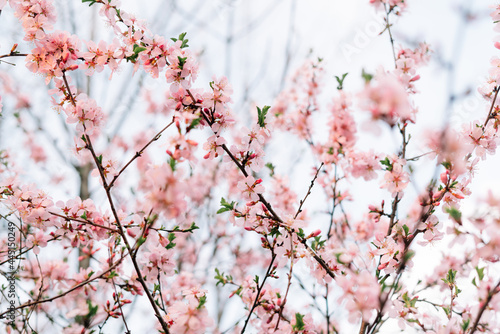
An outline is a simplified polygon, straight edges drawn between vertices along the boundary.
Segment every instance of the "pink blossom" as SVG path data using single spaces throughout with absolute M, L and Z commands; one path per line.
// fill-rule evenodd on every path
M 397 78 L 389 74 L 380 74 L 366 86 L 361 95 L 364 101 L 363 103 L 363 107 L 371 112 L 373 120 L 382 120 L 393 126 L 398 122 L 412 121 L 412 109 L 408 99 L 408 95 Z
M 264 192 L 264 188 L 261 184 L 262 180 L 260 179 L 256 180 L 253 176 L 249 175 L 243 180 L 239 182 L 238 183 L 238 188 L 241 192 L 243 196 L 246 200 L 254 201 L 258 201 L 259 197 L 258 198 L 258 194 L 262 194 Z
M 208 151 L 210 151 L 203 157 L 206 159 L 213 159 L 217 157 L 224 152 L 222 146 L 226 142 L 224 138 L 220 136 L 214 135 L 207 139 L 207 142 L 204 143 L 203 148 Z
M 104 114 L 101 109 L 97 104 L 95 100 L 91 99 L 85 94 L 80 94 L 75 98 L 76 102 L 76 107 L 71 104 L 65 107 L 65 112 L 68 117 L 66 122 L 70 124 L 77 123 L 76 129 L 81 133 L 85 133 L 91 135 L 98 132 L 100 126 L 104 119 Z
M 33 251 L 37 256 L 40 252 L 40 247 L 45 247 L 47 246 L 47 242 L 49 239 L 49 237 L 45 235 L 44 231 L 42 230 L 38 230 L 35 234 L 31 234 L 27 236 L 26 242 L 26 246 L 29 248 L 33 247 Z

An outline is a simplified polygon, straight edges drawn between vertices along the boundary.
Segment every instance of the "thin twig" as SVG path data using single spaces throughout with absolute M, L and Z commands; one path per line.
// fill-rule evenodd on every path
M 97 227 L 98 228 L 106 229 L 107 230 L 114 233 L 119 233 L 119 231 L 115 229 L 105 226 L 96 224 L 87 220 L 86 220 L 79 218 L 75 218 L 69 217 L 59 214 L 52 212 L 48 212 L 53 215 L 64 219 L 67 221 L 74 221 L 82 224 L 86 224 Z
M 295 220 L 302 211 L 302 207 L 307 198 L 311 193 L 311 191 L 314 185 L 314 183 L 318 176 L 320 171 L 324 164 L 323 161 L 317 170 L 314 177 L 311 181 L 310 185 L 306 194 L 304 198 L 301 200 L 300 201 L 299 207 L 294 217 Z
M 107 182 L 102 165 L 97 157 L 90 138 L 86 131 L 85 124 L 84 126 L 84 135 L 86 147 L 90 152 L 93 158 L 94 162 L 98 169 L 109 204 L 114 218 L 119 229 L 119 233 L 122 237 L 123 242 L 124 242 L 137 275 L 137 278 L 144 290 L 159 322 L 163 330 L 167 334 L 169 334 L 168 326 L 163 318 L 157 305 L 149 290 L 143 277 L 132 248 L 129 243 L 123 227 L 121 223 L 111 195 L 110 188 Z M 64 71 L 63 73 L 63 79 L 67 89 L 73 105 L 76 107 L 76 103 L 72 94 Z
M 482 304 L 479 310 L 473 325 L 469 333 L 472 334 L 478 329 L 479 322 L 482 316 L 493 296 L 499 292 L 500 284 L 500 280 L 493 288 L 488 291 L 487 297 L 485 301 Z
M 135 154 L 121 169 L 113 178 L 109 184 L 108 187 L 110 189 L 118 178 L 131 163 L 136 159 L 141 156 L 147 147 L 160 138 L 162 133 L 166 130 L 174 123 L 175 119 L 174 117 L 171 122 L 168 124 L 153 137 L 142 149 L 135 153 Z
M 249 321 L 252 314 L 254 310 L 258 304 L 261 296 L 260 295 L 263 288 L 266 280 L 269 276 L 272 271 L 274 262 L 276 257 L 276 255 L 273 250 L 274 249 L 271 249 L 272 255 L 272 257 L 269 265 L 264 278 L 263 279 L 262 283 L 259 287 L 257 284 L 257 291 L 255 299 L 251 309 L 245 321 L 244 326 L 241 332 L 241 334 L 243 334 L 244 333 Z

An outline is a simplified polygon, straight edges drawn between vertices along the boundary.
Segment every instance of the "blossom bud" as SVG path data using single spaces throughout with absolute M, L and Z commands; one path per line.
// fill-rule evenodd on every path
M 317 237 L 321 232 L 321 230 L 319 229 L 311 233 L 312 238 L 313 237 Z
M 66 67 L 66 71 L 73 71 L 78 69 L 80 67 L 76 64 L 74 64 L 68 67 Z
M 447 169 L 445 172 L 441 173 L 440 178 L 440 179 L 442 183 L 446 183 L 448 179 L 449 172 Z

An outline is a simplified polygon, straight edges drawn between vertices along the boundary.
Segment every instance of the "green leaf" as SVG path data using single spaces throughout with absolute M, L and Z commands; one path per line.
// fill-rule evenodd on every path
M 373 75 L 368 73 L 363 69 L 362 72 L 362 77 L 365 81 L 366 84 L 371 82 L 370 81 L 373 79 Z
M 146 240 L 146 238 L 142 236 L 137 240 L 137 246 L 141 246 Z
M 102 165 L 102 157 L 103 159 L 102 155 L 101 153 L 101 155 L 97 157 L 97 161 L 100 162 L 98 163 Z
M 175 169 L 176 170 L 177 161 L 175 159 L 171 158 L 170 157 L 168 163 L 174 173 Z
M 403 301 L 404 301 L 406 306 L 409 306 L 411 301 L 409 297 L 408 298 L 408 294 L 406 291 L 402 296 Z
M 139 53 L 147 49 L 144 47 L 142 47 L 136 44 L 134 44 L 133 49 L 134 54 L 126 58 L 126 60 L 131 62 L 134 63 L 136 62 L 138 57 Z
M 233 279 L 231 275 L 225 275 L 223 272 L 221 273 L 218 268 L 215 268 L 215 270 L 216 274 L 214 278 L 217 280 L 216 286 L 218 286 L 220 283 L 223 287 L 227 282 L 232 282 Z
M 448 317 L 450 316 L 450 311 L 449 307 L 445 307 L 443 306 L 442 308 Z
M 301 331 L 305 329 L 305 324 L 303 320 L 304 317 L 305 316 L 299 313 L 295 313 L 295 317 L 296 323 L 297 324 L 293 325 L 293 329 L 296 331 Z
M 265 165 L 269 170 L 270 168 L 270 176 L 273 177 L 275 173 L 275 166 L 271 163 L 266 163 Z
M 451 208 L 447 208 L 446 211 L 454 221 L 460 224 L 462 224 L 462 213 L 457 209 L 453 207 L 449 207 Z
M 386 166 L 386 170 L 388 171 L 392 171 L 393 167 L 391 162 L 390 161 L 388 157 L 387 156 L 384 160 L 380 160 L 380 163 L 385 166 Z
M 409 228 L 405 223 L 403 226 L 404 233 L 405 231 L 405 236 L 408 236 L 409 234 Z
M 321 236 L 316 236 L 312 242 L 311 244 L 311 248 L 316 251 L 324 247 L 326 240 L 321 240 Z
M 447 273 L 446 278 L 443 278 L 442 281 L 451 286 L 455 285 L 455 280 L 457 271 L 455 270 L 449 269 L 449 271 Z
M 220 284 L 224 285 L 224 279 L 223 274 L 221 274 L 218 268 L 215 268 L 216 275 L 214 277 L 217 281 L 216 286 L 218 286 Z
M 181 57 L 179 56 L 177 57 L 179 61 L 179 68 L 182 69 L 183 69 L 183 67 L 185 64 L 188 58 L 189 57 Z
M 200 124 L 200 123 L 202 119 L 201 117 L 194 119 L 188 127 L 186 131 L 188 132 L 194 128 L 199 124 Z
M 136 44 L 134 44 L 133 50 L 134 54 L 138 55 L 141 52 L 147 50 L 147 48 L 146 47 L 142 47 Z
M 187 44 L 189 40 L 187 39 L 185 39 L 187 32 L 184 32 L 180 34 L 178 38 L 172 38 L 170 39 L 175 42 L 179 41 L 177 40 L 182 41 L 180 48 L 185 48 L 190 46 Z
M 96 0 L 82 0 L 82 4 L 83 3 L 89 2 L 89 6 L 91 6 L 96 3 Z
M 257 275 L 256 274 L 253 281 L 256 283 L 257 287 L 259 284 L 259 276 Z
M 198 304 L 197 309 L 201 309 L 206 302 L 207 298 L 205 295 L 199 298 L 199 306 Z
M 258 123 L 261 128 L 265 127 L 266 126 L 265 119 L 268 112 L 270 108 L 270 106 L 264 106 L 262 110 L 258 107 L 257 106 L 258 115 Z
M 193 233 L 194 229 L 195 230 L 200 228 L 194 223 L 196 222 L 192 222 L 192 223 L 188 230 L 190 233 Z
M 79 217 L 85 220 L 87 220 L 87 211 L 83 211 L 85 212 Z
M 281 235 L 283 234 L 279 231 L 279 227 L 277 226 L 273 226 L 269 232 L 269 235 L 273 237 L 276 237 Z
M 94 306 L 88 298 L 87 301 L 87 302 L 89 310 L 88 317 L 92 317 L 96 315 L 98 310 L 98 306 L 96 305 Z
M 440 164 L 446 168 L 444 169 L 450 170 L 452 166 L 452 164 L 450 162 L 446 161 L 445 161 Z
M 338 76 L 335 76 L 336 79 L 338 83 L 337 89 L 340 90 L 344 89 L 343 88 L 343 83 L 345 79 L 348 74 L 349 73 L 344 73 L 340 79 Z
M 174 248 L 177 245 L 172 241 L 176 239 L 176 237 L 175 233 L 169 233 L 167 239 L 169 240 L 169 244 L 164 248 L 168 249 L 166 250 Z
M 222 207 L 217 211 L 217 214 L 224 213 L 222 212 L 230 211 L 234 210 L 235 203 L 234 201 L 230 203 L 228 203 L 222 196 L 220 203 Z
M 479 280 L 482 281 L 484 277 L 484 269 L 486 268 L 481 268 L 477 267 L 475 268 L 478 274 Z
M 467 319 L 463 321 L 461 325 L 462 330 L 465 332 L 469 326 L 470 324 L 470 319 Z
M 404 255 L 405 262 L 409 261 L 415 254 L 415 252 L 411 250 L 408 250 Z

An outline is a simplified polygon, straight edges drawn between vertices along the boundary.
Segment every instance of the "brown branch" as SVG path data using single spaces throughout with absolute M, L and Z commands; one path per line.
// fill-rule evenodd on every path
M 483 126 L 483 132 L 484 130 L 484 129 L 491 118 L 492 113 L 494 108 L 495 102 L 497 98 L 498 94 L 500 90 L 500 89 L 497 85 L 494 89 L 495 94 L 488 113 L 487 117 Z
M 114 233 L 119 233 L 119 231 L 115 229 L 105 226 L 99 225 L 84 219 L 68 217 L 63 215 L 52 212 L 49 211 L 49 213 L 53 215 L 64 219 L 67 221 L 74 221 L 79 223 L 86 224 L 97 227 L 98 228 L 102 228 Z
M 395 68 L 396 66 L 396 60 L 397 60 L 395 52 L 394 40 L 392 35 L 391 28 L 390 30 L 391 25 L 389 21 L 389 15 L 392 11 L 392 8 L 387 9 L 388 5 L 385 3 L 384 2 L 384 7 L 386 14 L 386 19 L 385 17 L 386 25 L 385 30 L 387 30 L 389 35 L 391 45 L 392 49 L 393 58 L 395 63 Z
M 479 322 L 482 316 L 493 296 L 499 292 L 500 284 L 500 280 L 493 288 L 488 291 L 487 297 L 485 301 L 482 304 L 479 310 L 473 325 L 469 333 L 472 334 L 478 329 Z
M 259 287 L 257 283 L 257 291 L 255 299 L 253 304 L 248 315 L 241 333 L 242 334 L 244 333 L 249 321 L 252 314 L 254 310 L 257 306 L 259 302 L 261 296 L 260 295 L 265 283 L 266 279 L 268 278 L 272 271 L 273 266 L 276 256 L 276 255 L 271 247 L 272 256 L 271 260 L 261 285 Z
M 280 321 L 283 316 L 283 312 L 285 305 L 287 301 L 287 298 L 291 284 L 292 275 L 294 262 L 294 255 L 293 244 L 294 246 L 293 239 L 293 234 L 289 232 L 290 242 L 290 250 L 291 254 L 289 255 L 291 256 L 290 269 L 288 275 L 288 282 L 287 287 L 284 298 L 281 304 L 277 322 L 275 327 L 275 331 L 278 330 L 279 325 Z
M 118 266 L 122 262 L 126 255 L 123 255 L 122 257 L 105 271 L 99 275 L 88 279 L 76 285 L 70 289 L 56 296 L 41 300 L 35 301 L 27 302 L 15 308 L 14 310 L 17 310 L 36 305 L 48 302 L 50 302 L 65 296 L 74 291 L 90 283 L 95 280 L 103 277 L 109 273 Z M 0 314 L 0 319 L 4 317 L 4 315 L 11 311 L 11 309 Z
M 102 165 L 99 160 L 92 145 L 91 139 L 86 133 L 85 124 L 84 127 L 84 136 L 86 144 L 86 148 L 89 150 L 98 169 L 103 185 L 111 210 L 117 226 L 127 249 L 137 275 L 137 278 L 146 294 L 158 320 L 163 330 L 167 334 L 169 334 L 168 326 L 162 316 L 149 290 L 143 277 L 138 264 L 132 248 L 129 243 L 118 215 L 111 195 L 110 188 L 107 182 Z M 71 99 L 72 103 L 76 108 L 76 103 L 72 95 L 64 71 L 63 74 L 63 79 Z

